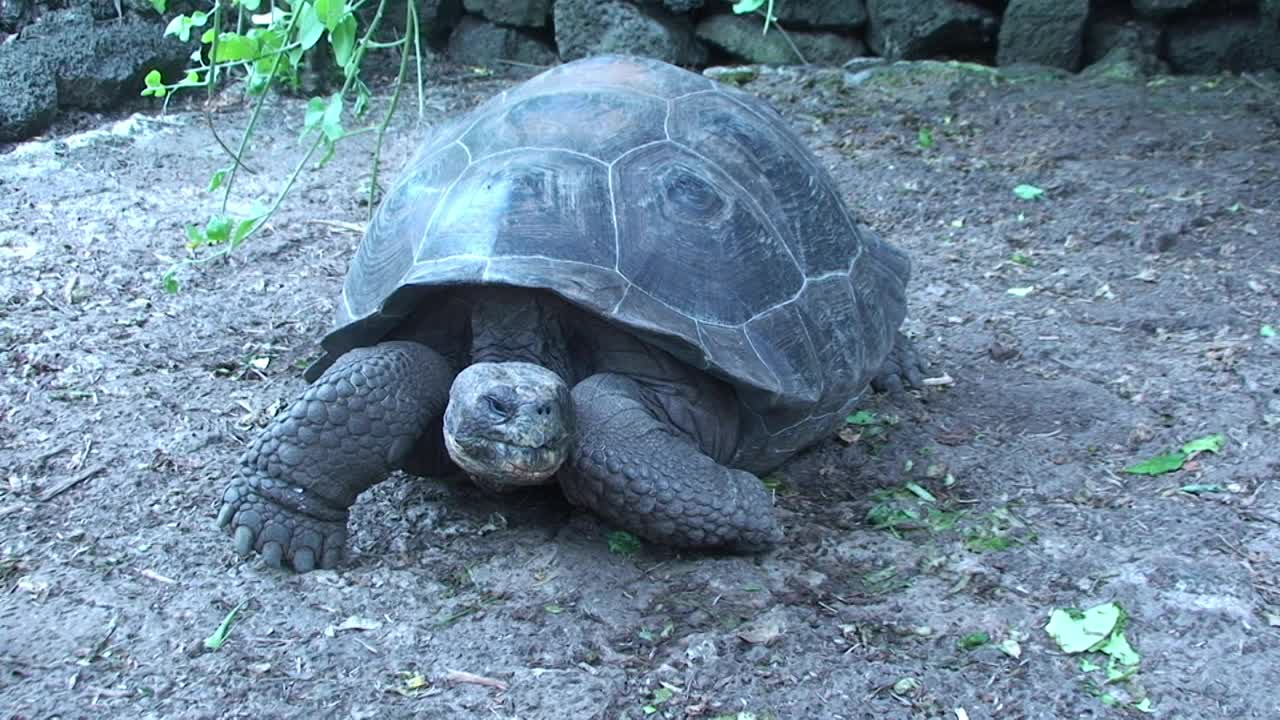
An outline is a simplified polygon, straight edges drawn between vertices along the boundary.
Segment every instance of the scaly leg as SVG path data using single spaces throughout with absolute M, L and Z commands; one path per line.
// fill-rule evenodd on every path
M 572 502 L 590 509 L 628 531 L 654 542 L 689 548 L 717 548 L 747 552 L 762 551 L 780 542 L 783 536 L 774 516 L 770 494 L 755 475 L 718 464 L 685 435 L 649 409 L 644 402 L 638 382 L 618 374 L 597 374 L 579 383 L 572 392 L 579 430 L 578 442 L 561 472 L 561 487 Z
M 272 567 L 287 563 L 300 572 L 337 566 L 346 542 L 348 511 L 358 495 L 401 466 L 432 421 L 444 411 L 453 374 L 446 360 L 429 347 L 411 342 L 391 341 L 347 352 L 251 443 L 241 458 L 239 472 L 224 493 L 218 522 L 233 538 L 241 556 L 257 550 Z

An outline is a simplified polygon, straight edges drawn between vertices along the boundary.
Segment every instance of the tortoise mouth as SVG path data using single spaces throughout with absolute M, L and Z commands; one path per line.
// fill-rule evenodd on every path
M 567 443 L 562 440 L 549 444 L 535 447 L 492 438 L 482 438 L 467 442 L 460 442 L 450 434 L 445 433 L 446 446 L 450 456 L 462 470 L 485 485 L 496 489 L 543 484 L 559 469 L 567 454 Z

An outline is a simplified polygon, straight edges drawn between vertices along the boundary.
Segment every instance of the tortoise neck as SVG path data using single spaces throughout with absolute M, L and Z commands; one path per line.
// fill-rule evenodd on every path
M 544 367 L 560 376 L 567 383 L 573 383 L 572 365 L 568 343 L 563 324 L 563 306 L 550 298 L 525 290 L 486 288 L 484 292 L 475 294 L 471 310 L 471 346 L 470 361 L 474 363 L 529 362 Z

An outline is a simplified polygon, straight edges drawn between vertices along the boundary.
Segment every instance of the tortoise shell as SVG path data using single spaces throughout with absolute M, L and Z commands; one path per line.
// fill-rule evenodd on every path
M 740 466 L 762 472 L 840 424 L 891 349 L 905 310 L 908 258 L 856 223 L 830 176 L 776 112 L 755 96 L 659 61 L 621 56 L 599 56 L 557 66 L 434 129 L 382 202 L 349 268 L 334 329 L 322 342 L 327 355 L 307 372 L 313 379 L 336 357 L 354 347 L 374 344 L 441 292 L 462 286 L 513 286 L 547 291 L 733 385 L 745 411 Z

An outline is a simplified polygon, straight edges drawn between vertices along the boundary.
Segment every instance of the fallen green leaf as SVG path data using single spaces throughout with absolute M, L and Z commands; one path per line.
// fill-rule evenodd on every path
M 239 612 L 247 605 L 247 601 L 242 601 L 227 614 L 218 627 L 204 642 L 204 646 L 211 651 L 215 651 L 221 648 L 227 640 L 234 622 Z
M 548 613 L 553 614 L 558 614 L 562 613 L 565 609 L 561 606 L 556 604 L 548 604 L 544 606 L 544 610 Z
M 1023 200 L 1039 200 L 1045 195 L 1045 191 L 1037 186 L 1026 184 L 1020 184 L 1014 188 L 1013 192 L 1019 198 Z
M 913 481 L 908 481 L 904 486 L 906 489 L 919 498 L 927 502 L 936 503 L 936 497 L 923 487 Z
M 1181 449 L 1182 453 L 1190 457 L 1202 452 L 1219 453 L 1225 444 L 1225 436 L 1221 434 L 1212 434 L 1199 438 L 1195 439 L 1183 445 Z
M 1017 297 L 1026 297 L 1033 293 L 1036 287 L 1032 286 L 1024 286 L 1022 287 L 1012 287 L 1007 290 L 1007 294 Z
M 1140 712 L 1149 713 L 1154 712 L 1153 704 L 1150 698 L 1144 698 L 1131 706 Z
M 1273 338 L 1277 336 L 1277 330 L 1271 325 L 1262 325 L 1259 331 L 1259 335 L 1265 338 Z
M 1180 469 L 1187 459 L 1187 455 L 1181 451 L 1158 455 L 1145 461 L 1124 468 L 1123 472 L 1131 474 L 1148 475 L 1155 475 L 1167 473 Z
M 981 647 L 990 643 L 990 637 L 988 633 L 980 631 L 964 635 L 958 642 L 959 648 L 963 650 L 972 650 Z
M 1054 639 L 1062 650 L 1067 653 L 1076 653 L 1099 649 L 1107 643 L 1112 633 L 1125 617 L 1124 612 L 1115 602 L 1108 602 L 1083 611 L 1075 609 L 1054 609 L 1045 628 L 1046 632 Z
M 864 426 L 874 425 L 880 422 L 878 416 L 873 412 L 865 410 L 860 410 L 846 417 L 846 423 L 851 425 Z

